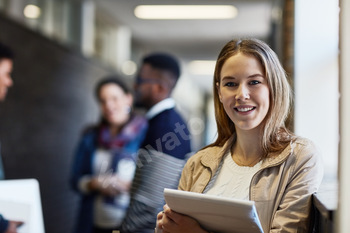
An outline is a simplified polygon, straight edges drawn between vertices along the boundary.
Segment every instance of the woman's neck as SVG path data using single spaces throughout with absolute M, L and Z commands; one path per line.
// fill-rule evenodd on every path
M 118 124 L 109 124 L 109 127 L 110 133 L 113 137 L 114 136 L 118 135 L 124 126 L 130 121 L 131 117 L 129 117 L 131 116 L 127 117 L 123 123 L 122 122 Z
M 238 132 L 236 141 L 232 146 L 232 147 L 231 151 L 233 160 L 239 165 L 242 166 L 253 166 L 257 163 L 262 159 L 264 155 L 264 151 L 261 145 L 261 136 L 256 132 L 248 132 L 244 133 L 239 133 Z
M 112 126 L 112 124 L 109 128 L 110 132 L 110 135 L 115 136 L 118 134 L 119 134 L 121 127 L 119 126 Z

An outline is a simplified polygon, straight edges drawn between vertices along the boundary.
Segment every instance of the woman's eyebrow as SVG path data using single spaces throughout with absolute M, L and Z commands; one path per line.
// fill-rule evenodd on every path
M 263 75 L 259 73 L 255 74 L 254 74 L 247 77 L 248 78 L 254 78 L 258 77 L 265 78 L 264 75 Z
M 258 77 L 265 78 L 264 75 L 263 75 L 259 73 L 255 73 L 257 74 L 253 74 L 246 77 L 248 79 L 256 78 Z M 235 80 L 236 78 L 237 77 L 227 75 L 227 76 L 222 77 L 223 82 L 225 80 Z
M 227 79 L 231 80 L 232 79 L 237 79 L 233 76 L 225 76 L 221 78 L 223 79 L 221 80 L 227 80 Z

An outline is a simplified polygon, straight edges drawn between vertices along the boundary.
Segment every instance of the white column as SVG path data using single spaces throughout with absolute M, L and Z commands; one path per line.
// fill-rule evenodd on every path
M 325 167 L 325 178 L 330 177 L 336 177 L 338 152 L 339 130 L 338 122 L 339 108 L 338 78 L 339 74 L 338 69 L 338 43 L 339 33 L 338 29 L 339 17 L 339 12 L 338 1 L 332 0 L 296 0 L 295 3 L 295 132 L 299 135 L 309 138 L 314 141 L 322 153 Z
M 350 117 L 350 45 L 350 2 L 347 0 L 341 0 L 340 35 L 341 36 L 340 41 L 341 54 L 340 65 L 340 90 L 341 94 L 340 99 L 340 138 L 340 147 L 339 170 L 339 200 L 338 211 L 336 217 L 336 232 L 341 233 L 348 233 L 350 228 L 350 178 L 350 125 L 349 121 Z
M 81 18 L 81 49 L 84 55 L 89 56 L 90 56 L 95 53 L 94 52 L 95 28 L 95 5 L 94 1 L 90 0 L 84 0 L 86 1 L 82 1 Z
M 114 42 L 110 42 L 115 43 L 115 47 L 114 56 L 116 64 L 119 70 L 120 70 L 122 66 L 126 61 L 130 60 L 131 54 L 131 35 L 132 37 L 131 31 L 128 27 L 124 26 L 119 26 L 116 31 L 116 41 Z
M 46 35 L 50 37 L 54 35 L 55 30 L 54 25 L 54 4 L 53 0 L 45 0 L 43 9 L 41 10 L 46 12 L 45 13 L 43 16 L 44 17 L 43 22 L 43 30 Z
M 98 40 L 100 44 L 100 49 L 99 54 L 102 59 L 120 71 L 123 65 L 126 61 L 130 60 L 131 54 L 131 30 L 126 26 L 115 23 L 112 24 L 102 20 L 100 20 L 98 31 Z

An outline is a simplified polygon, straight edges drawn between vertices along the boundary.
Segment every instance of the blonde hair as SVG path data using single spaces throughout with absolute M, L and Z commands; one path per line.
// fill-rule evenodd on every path
M 273 50 L 264 42 L 257 39 L 239 39 L 229 41 L 222 49 L 217 60 L 214 74 L 213 87 L 214 99 L 215 115 L 218 133 L 218 136 L 215 142 L 208 146 L 221 146 L 232 136 L 237 137 L 234 124 L 226 113 L 220 100 L 216 85 L 220 83 L 220 74 L 223 66 L 227 59 L 239 53 L 241 53 L 254 56 L 261 64 L 268 82 L 270 93 L 270 106 L 264 124 L 262 135 L 263 135 L 261 145 L 266 155 L 269 152 L 279 151 L 285 148 L 285 147 L 294 136 L 285 126 L 285 122 L 289 112 L 292 99 L 292 92 L 285 72 L 281 65 L 277 56 Z

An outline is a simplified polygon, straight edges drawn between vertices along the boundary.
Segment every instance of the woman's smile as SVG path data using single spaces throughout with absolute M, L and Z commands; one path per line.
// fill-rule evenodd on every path
M 248 107 L 241 106 L 237 107 L 234 107 L 235 110 L 240 113 L 248 113 L 255 109 L 255 107 Z

